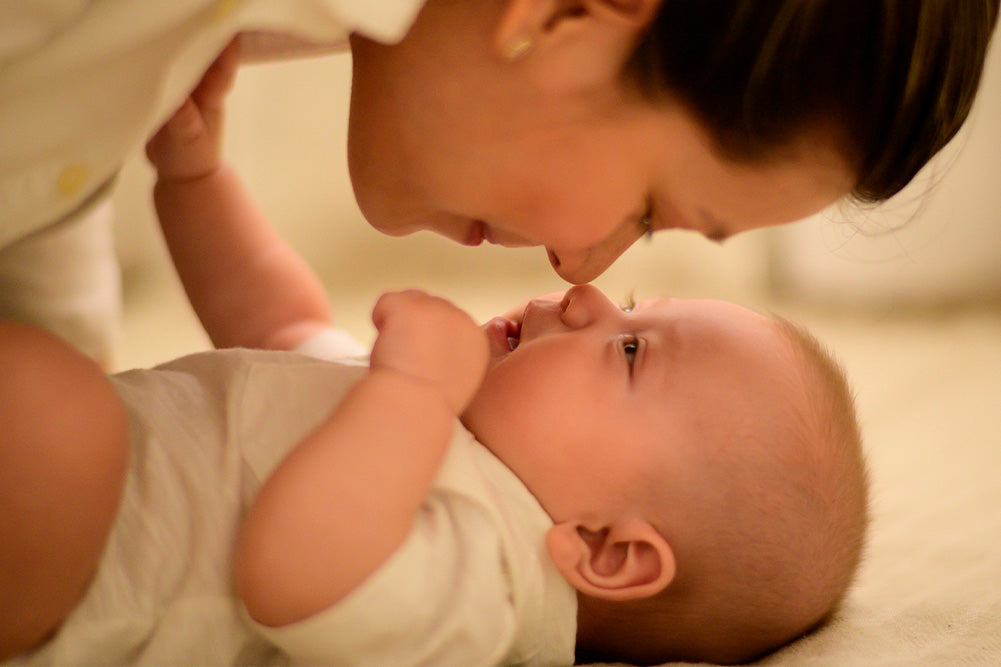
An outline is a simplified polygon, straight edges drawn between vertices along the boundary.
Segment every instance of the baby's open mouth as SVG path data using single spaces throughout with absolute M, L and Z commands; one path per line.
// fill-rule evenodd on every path
M 510 351 L 514 351 L 518 346 L 520 342 L 520 325 L 512 321 L 508 321 L 507 326 L 507 340 Z
M 518 347 L 521 335 L 521 327 L 520 323 L 498 315 L 482 326 L 488 338 L 492 355 L 497 359 L 502 358 Z

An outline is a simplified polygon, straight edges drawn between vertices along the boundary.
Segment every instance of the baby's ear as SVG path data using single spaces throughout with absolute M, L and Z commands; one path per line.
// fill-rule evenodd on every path
M 675 577 L 676 566 L 673 550 L 660 533 L 647 521 L 637 518 L 626 518 L 605 526 L 587 526 L 580 522 L 569 521 L 554 525 L 547 533 L 546 542 L 551 558 L 565 579 L 579 591 L 593 597 L 614 601 L 636 600 L 652 596 L 665 589 Z

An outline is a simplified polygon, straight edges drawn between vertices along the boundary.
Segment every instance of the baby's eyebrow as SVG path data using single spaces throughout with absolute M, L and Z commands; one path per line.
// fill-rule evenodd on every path
M 622 311 L 627 312 L 631 312 L 635 308 L 636 304 L 633 290 L 629 290 L 631 291 L 626 295 L 625 299 L 619 306 Z

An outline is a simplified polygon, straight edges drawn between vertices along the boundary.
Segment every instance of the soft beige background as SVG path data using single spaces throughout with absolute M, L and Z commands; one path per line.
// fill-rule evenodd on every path
M 1001 590 L 1001 317 L 1001 71 L 993 61 L 972 125 L 947 153 L 948 172 L 936 165 L 884 212 L 860 212 L 838 208 L 787 229 L 736 238 L 721 248 L 686 233 L 665 233 L 649 244 L 639 244 L 597 283 L 615 298 L 664 294 L 720 297 L 779 311 L 810 326 L 842 359 L 855 386 L 873 473 L 874 526 L 870 552 L 844 621 L 821 640 L 797 646 L 795 659 L 823 664 L 950 664 L 958 645 L 977 651 L 970 664 L 1001 664 L 1001 600 L 986 595 Z M 542 251 L 459 247 L 425 233 L 400 240 L 379 235 L 364 223 L 353 203 L 346 173 L 344 140 L 350 61 L 344 55 L 244 68 L 232 97 L 227 151 L 280 230 L 306 256 L 326 282 L 339 322 L 364 341 L 372 338 L 368 312 L 381 290 L 416 285 L 447 295 L 482 320 L 531 295 L 565 287 L 549 268 Z M 118 199 L 126 304 L 125 334 L 115 361 L 118 368 L 146 366 L 208 345 L 176 284 L 149 211 L 150 172 L 137 155 L 124 172 Z M 872 233 L 907 221 L 903 231 Z M 866 646 L 885 643 L 878 659 Z

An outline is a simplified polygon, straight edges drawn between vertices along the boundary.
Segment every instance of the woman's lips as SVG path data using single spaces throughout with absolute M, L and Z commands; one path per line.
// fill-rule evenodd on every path
M 486 236 L 486 226 L 482 220 L 473 220 L 472 223 L 464 240 L 462 241 L 463 245 L 472 246 L 478 246 L 482 244 L 484 240 L 488 240 Z
M 482 219 L 472 219 L 466 236 L 461 243 L 468 246 L 477 246 L 484 243 L 510 248 L 520 248 L 533 246 L 538 244 L 513 233 L 493 228 Z

